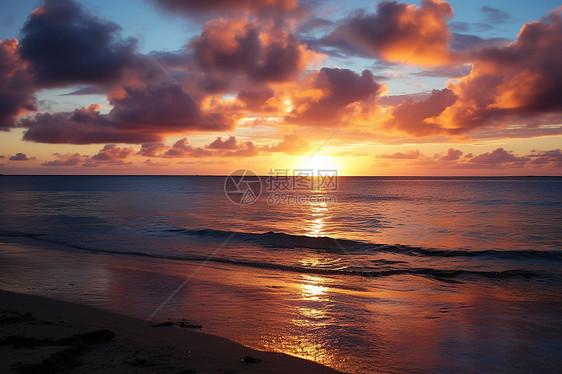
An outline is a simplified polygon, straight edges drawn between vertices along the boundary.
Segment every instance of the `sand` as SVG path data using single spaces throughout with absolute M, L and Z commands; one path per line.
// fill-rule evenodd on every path
M 0 291 L 0 373 L 49 373 L 60 372 L 83 373 L 294 373 L 339 373 L 334 370 L 313 362 L 278 353 L 257 351 L 223 338 L 206 334 L 186 326 L 182 329 L 179 325 L 154 327 L 155 324 L 81 305 L 58 301 L 43 297 Z

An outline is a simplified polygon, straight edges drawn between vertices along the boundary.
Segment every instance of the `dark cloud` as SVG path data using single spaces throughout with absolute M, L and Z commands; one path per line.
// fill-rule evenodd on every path
M 120 27 L 116 24 L 99 19 L 84 11 L 79 4 L 71 0 L 47 0 L 30 15 L 22 30 L 21 51 L 22 58 L 30 62 L 35 71 L 38 84 L 49 87 L 59 87 L 67 84 L 86 83 L 92 83 L 97 84 L 114 81 L 119 78 L 125 68 L 132 64 L 136 47 L 136 41 L 132 39 L 124 40 L 119 39 Z
M 16 155 L 10 156 L 9 159 L 11 161 L 28 161 L 34 159 L 33 157 L 31 158 L 26 155 L 27 154 L 21 153 L 16 153 Z
M 486 6 L 482 6 L 479 10 L 485 17 L 487 22 L 494 24 L 501 23 L 505 23 L 511 21 L 512 17 L 507 11 L 496 8 Z
M 357 109 L 350 105 L 357 104 L 380 94 L 383 86 L 375 82 L 373 73 L 366 69 L 360 75 L 348 69 L 330 68 L 323 68 L 310 77 L 310 96 L 296 91 L 293 100 L 294 110 L 286 117 L 289 122 L 315 126 L 332 127 L 337 125 L 343 116 L 350 114 Z
M 25 62 L 21 60 L 19 52 L 18 41 L 15 39 L 0 40 L 0 130 L 6 130 L 15 126 L 17 117 L 26 113 L 31 112 L 36 110 L 35 100 L 33 96 L 35 90 L 32 80 L 32 73 Z

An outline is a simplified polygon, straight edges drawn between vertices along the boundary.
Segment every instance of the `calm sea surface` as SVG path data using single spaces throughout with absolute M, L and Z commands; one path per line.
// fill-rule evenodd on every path
M 83 176 L 0 176 L 0 285 L 2 289 L 79 302 L 141 318 L 186 320 L 203 326 L 202 331 L 226 337 L 254 348 L 278 351 L 310 359 L 347 372 L 557 372 L 562 363 L 562 178 L 405 178 L 339 177 L 336 190 L 289 190 L 278 196 L 265 190 L 266 180 L 262 178 L 262 194 L 252 205 L 233 204 L 225 193 L 225 177 Z

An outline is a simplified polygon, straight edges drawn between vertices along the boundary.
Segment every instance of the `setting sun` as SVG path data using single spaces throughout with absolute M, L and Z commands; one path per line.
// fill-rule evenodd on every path
M 319 170 L 336 170 L 341 173 L 340 167 L 340 163 L 335 159 L 331 157 L 318 154 L 316 154 L 310 157 L 303 158 L 302 164 L 300 166 L 301 169 L 312 169 L 316 176 Z

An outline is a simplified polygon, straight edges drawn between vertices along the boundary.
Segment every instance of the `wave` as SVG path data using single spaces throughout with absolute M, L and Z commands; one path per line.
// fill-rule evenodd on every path
M 242 242 L 273 248 L 305 248 L 330 251 L 335 251 L 344 253 L 360 251 L 375 252 L 383 252 L 409 255 L 414 256 L 441 257 L 487 257 L 501 259 L 538 259 L 556 261 L 562 261 L 562 251 L 518 250 L 450 250 L 418 247 L 398 244 L 393 245 L 383 244 L 377 244 L 346 239 L 341 239 L 324 236 L 313 237 L 301 235 L 295 235 L 278 232 L 254 233 L 208 229 L 198 229 L 170 228 L 163 231 L 218 240 Z
M 453 269 L 417 268 L 393 268 L 387 269 L 342 267 L 338 268 L 312 267 L 236 259 L 231 259 L 211 256 L 191 255 L 172 255 L 131 251 L 94 248 L 74 243 L 63 241 L 48 237 L 43 234 L 36 234 L 16 232 L 0 232 L 0 237 L 23 237 L 44 242 L 62 245 L 75 249 L 96 253 L 142 257 L 171 260 L 199 262 L 204 264 L 209 263 L 216 263 L 248 267 L 266 270 L 275 270 L 329 276 L 341 275 L 346 276 L 358 276 L 376 278 L 400 275 L 409 275 L 426 277 L 446 282 L 459 282 L 456 278 L 479 277 L 498 279 L 506 279 L 511 278 L 528 279 L 542 275 L 537 272 L 521 269 L 517 269 L 501 271 L 489 271 Z M 209 234 L 209 230 L 203 230 L 205 234 Z M 288 234 L 275 234 L 276 237 Z M 264 235 L 270 237 L 269 233 L 256 235 Z M 238 233 L 248 235 L 248 233 Z

